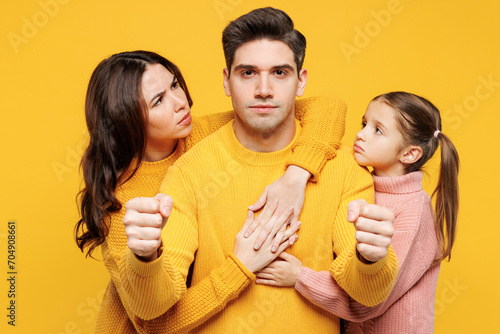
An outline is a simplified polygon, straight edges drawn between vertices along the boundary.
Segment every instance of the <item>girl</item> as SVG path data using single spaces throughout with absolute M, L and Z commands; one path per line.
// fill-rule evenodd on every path
M 168 168 L 185 152 L 199 141 L 225 124 L 233 117 L 233 112 L 211 115 L 197 119 L 191 116 L 190 109 L 192 101 L 180 70 L 171 62 L 155 53 L 144 51 L 118 53 L 102 61 L 93 72 L 89 83 L 85 106 L 86 118 L 90 141 L 82 159 L 82 165 L 85 187 L 80 193 L 81 207 L 81 218 L 75 226 L 76 241 L 80 249 L 90 255 L 97 247 L 101 246 L 103 261 L 111 276 L 98 317 L 96 333 L 126 333 L 146 330 L 149 326 L 160 332 L 186 331 L 193 326 L 198 319 L 192 319 L 182 310 L 201 306 L 209 317 L 236 296 L 227 294 L 217 270 L 204 281 L 190 289 L 201 291 L 217 292 L 214 298 L 206 298 L 204 305 L 189 299 L 190 293 L 185 296 L 185 301 L 152 322 L 144 321 L 158 317 L 156 306 L 149 300 L 141 299 L 142 287 L 130 269 L 130 257 L 135 255 L 127 248 L 127 238 L 122 220 L 125 213 L 125 203 L 135 197 L 151 197 L 156 194 Z M 342 137 L 344 129 L 345 105 L 339 99 L 319 98 L 297 103 L 296 116 L 305 123 L 289 168 L 283 176 L 268 187 L 264 194 L 269 203 L 263 210 L 270 216 L 276 211 L 279 223 L 286 221 L 293 211 L 279 208 L 293 206 L 297 217 L 301 210 L 305 185 L 311 174 L 298 166 L 304 166 L 313 174 L 318 173 L 325 160 L 333 157 Z M 246 241 L 240 243 L 246 245 L 255 241 L 257 233 Z M 145 304 L 150 312 L 143 314 L 138 312 Z M 298 202 L 290 197 L 290 193 L 297 194 Z M 316 108 L 325 110 L 321 113 L 311 112 Z M 274 257 L 288 244 L 284 242 L 277 253 Z M 260 209 L 263 205 L 257 204 L 255 210 Z M 168 269 L 164 268 L 159 273 L 165 273 Z
M 359 165 L 373 167 L 376 204 L 392 209 L 395 216 L 392 244 L 399 261 L 399 272 L 394 288 L 386 301 L 374 307 L 366 307 L 349 298 L 339 287 L 328 272 L 316 272 L 303 266 L 298 259 L 284 252 L 280 256 L 283 261 L 275 261 L 257 274 L 257 283 L 280 286 L 293 286 L 313 303 L 349 321 L 344 323 L 344 332 L 352 333 L 433 333 L 435 294 L 440 264 L 443 259 L 450 258 L 455 238 L 458 208 L 458 181 L 459 159 L 456 149 L 448 137 L 441 132 L 441 119 L 438 109 L 429 101 L 419 96 L 404 92 L 393 92 L 375 97 L 370 103 L 362 120 L 362 130 L 357 133 L 354 145 L 354 156 Z M 433 215 L 431 198 L 422 190 L 422 167 L 433 155 L 439 145 L 441 149 L 441 161 L 438 185 L 433 193 L 436 197 L 436 209 Z M 358 247 L 366 247 L 370 242 L 364 233 L 357 231 L 356 236 Z M 359 230 L 363 230 L 363 219 L 355 222 Z

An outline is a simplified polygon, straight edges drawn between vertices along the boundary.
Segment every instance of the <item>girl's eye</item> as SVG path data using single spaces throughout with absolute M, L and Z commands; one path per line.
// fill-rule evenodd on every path
M 361 123 L 363 129 L 366 125 L 366 122 L 364 121 Z
M 380 128 L 378 126 L 376 129 L 376 133 L 378 134 L 382 134 L 382 132 Z

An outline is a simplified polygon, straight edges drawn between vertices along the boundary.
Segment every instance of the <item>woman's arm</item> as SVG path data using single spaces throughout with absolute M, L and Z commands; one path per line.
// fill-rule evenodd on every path
M 332 159 L 336 154 L 336 150 L 341 144 L 341 140 L 344 134 L 345 128 L 345 118 L 347 108 L 345 102 L 338 98 L 330 96 L 324 96 L 320 97 L 314 97 L 297 100 L 295 104 L 295 118 L 300 121 L 302 131 L 292 148 L 294 152 L 287 165 L 295 165 L 307 170 L 316 178 L 323 167 L 327 160 Z M 188 150 L 200 141 L 220 128 L 234 118 L 234 111 L 211 114 L 199 117 L 193 117 L 193 128 L 192 132 L 186 139 L 186 150 Z
M 302 130 L 292 147 L 292 156 L 287 162 L 287 169 L 283 175 L 265 189 L 263 193 L 255 203 L 248 208 L 255 211 L 263 209 L 263 213 L 267 212 L 271 201 L 279 199 L 279 205 L 275 212 L 279 215 L 291 206 L 294 210 L 290 223 L 298 222 L 305 198 L 305 190 L 308 180 L 316 181 L 317 176 L 327 161 L 335 156 L 344 134 L 345 126 L 346 103 L 337 97 L 326 96 L 297 100 L 295 106 L 295 117 L 301 122 Z M 268 225 L 257 239 L 255 249 L 259 248 L 268 235 L 268 231 L 272 228 L 271 219 Z M 260 215 L 246 232 L 247 236 L 251 235 L 260 222 Z M 274 240 L 273 249 L 281 242 L 281 234 Z

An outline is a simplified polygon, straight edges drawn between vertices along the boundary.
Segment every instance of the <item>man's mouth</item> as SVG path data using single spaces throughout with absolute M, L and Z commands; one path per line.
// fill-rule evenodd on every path
M 250 109 L 254 111 L 254 112 L 261 113 L 263 114 L 272 112 L 273 110 L 277 108 L 277 106 L 268 104 L 256 104 L 258 105 L 254 105 L 250 106 Z

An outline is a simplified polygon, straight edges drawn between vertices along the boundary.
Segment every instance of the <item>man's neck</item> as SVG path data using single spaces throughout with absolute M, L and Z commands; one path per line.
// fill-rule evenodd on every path
M 252 151 L 265 153 L 278 151 L 289 145 L 293 140 L 295 135 L 296 129 L 294 114 L 292 111 L 289 118 L 288 116 L 278 127 L 268 131 L 256 131 L 243 122 L 236 113 L 233 128 L 237 140 L 246 148 Z

